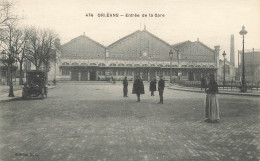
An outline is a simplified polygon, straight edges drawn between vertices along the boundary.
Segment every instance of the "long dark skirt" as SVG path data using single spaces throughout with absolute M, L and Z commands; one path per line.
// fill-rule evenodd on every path
M 205 117 L 206 119 L 210 119 L 211 121 L 215 121 L 220 119 L 220 115 L 219 106 L 218 98 L 216 94 L 207 94 L 205 102 Z

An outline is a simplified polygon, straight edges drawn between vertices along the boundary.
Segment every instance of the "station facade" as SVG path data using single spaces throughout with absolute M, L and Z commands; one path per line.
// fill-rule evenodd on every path
M 219 66 L 219 46 L 215 46 L 215 49 L 211 49 L 198 40 L 193 42 L 189 41 L 171 45 L 148 31 L 144 27 L 144 30 L 139 30 L 122 38 L 108 46 L 105 46 L 88 37 L 84 34 L 71 40 L 62 46 L 62 48 L 57 79 L 61 80 L 76 81 L 85 81 L 108 80 L 112 78 L 118 80 L 122 80 L 126 75 L 129 80 L 133 80 L 135 76 L 139 75 L 145 82 L 162 75 L 165 80 L 169 80 L 171 71 L 174 80 L 193 81 L 200 81 L 202 76 L 211 74 L 215 74 L 217 77 L 217 70 Z M 169 55 L 170 50 L 173 54 L 171 67 L 171 59 Z

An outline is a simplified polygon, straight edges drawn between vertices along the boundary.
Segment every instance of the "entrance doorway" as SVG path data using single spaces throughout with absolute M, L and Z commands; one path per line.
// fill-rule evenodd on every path
M 148 71 L 146 70 L 145 69 L 142 73 L 142 77 L 143 81 L 148 81 Z
M 81 70 L 81 81 L 87 81 L 88 79 L 88 74 L 87 70 L 83 70 L 82 72 Z
M 71 73 L 71 81 L 79 81 L 79 71 L 77 70 L 72 70 Z
M 188 75 L 188 80 L 190 81 L 194 81 L 194 73 L 193 72 L 189 72 Z
M 156 79 L 156 71 L 155 70 L 151 70 L 150 73 L 150 78 L 152 81 L 155 77 Z
M 96 79 L 96 71 L 90 71 L 90 81 L 95 81 Z

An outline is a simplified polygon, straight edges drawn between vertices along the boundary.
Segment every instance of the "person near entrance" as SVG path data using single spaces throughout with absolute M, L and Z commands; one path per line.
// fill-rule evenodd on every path
M 150 83 L 150 87 L 149 88 L 151 92 L 151 96 L 154 96 L 154 91 L 156 91 L 156 78 L 154 78 Z
M 206 92 L 207 81 L 206 83 L 206 78 L 203 76 L 201 80 L 201 90 L 204 89 L 205 89 Z
M 158 90 L 159 92 L 160 102 L 157 103 L 159 104 L 163 104 L 163 95 L 165 84 L 164 79 L 163 81 L 163 76 L 160 76 L 160 79 L 158 83 Z
M 123 81 L 123 92 L 124 96 L 123 94 L 124 97 L 129 97 L 127 96 L 128 90 L 128 81 L 126 76 Z
M 133 85 L 132 94 L 136 94 L 137 96 L 137 102 L 140 102 L 140 95 L 145 93 L 144 90 L 144 85 L 142 79 L 141 80 L 139 76 L 136 76 L 136 78 Z

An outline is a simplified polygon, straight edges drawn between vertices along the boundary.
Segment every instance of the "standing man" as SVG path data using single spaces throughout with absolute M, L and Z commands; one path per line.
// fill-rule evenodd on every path
M 124 97 L 129 97 L 127 96 L 128 90 L 128 81 L 126 76 L 123 81 L 123 89 Z
M 160 98 L 160 102 L 157 103 L 159 104 L 163 104 L 163 95 L 165 84 L 164 79 L 163 81 L 163 76 L 160 76 L 160 79 L 158 83 L 158 89 Z
M 154 91 L 156 91 L 156 78 L 154 78 L 150 83 L 150 87 L 149 88 L 151 92 L 151 96 L 154 96 Z
M 138 75 L 137 77 L 136 75 L 136 80 L 134 82 L 133 87 L 132 94 L 136 94 L 137 96 L 137 102 L 140 102 L 140 94 L 144 94 L 144 86 L 143 82 Z

